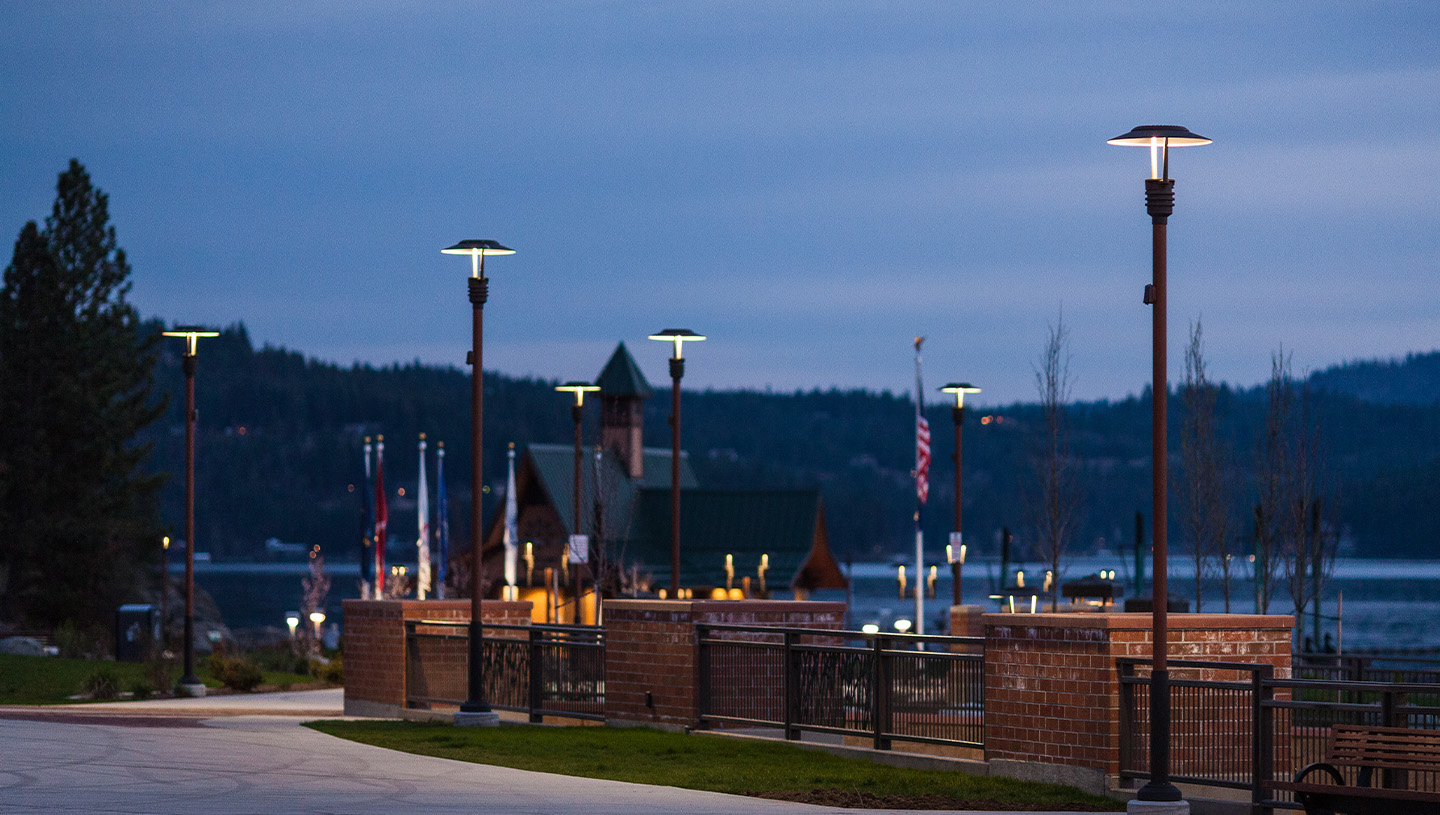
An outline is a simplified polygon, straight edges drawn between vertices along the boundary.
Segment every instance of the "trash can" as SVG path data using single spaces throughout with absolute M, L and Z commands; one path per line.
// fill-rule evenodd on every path
M 149 604 L 127 604 L 119 607 L 116 613 L 115 642 L 115 656 L 117 661 L 128 662 L 139 662 L 146 660 L 148 647 L 159 640 L 159 622 L 155 607 Z

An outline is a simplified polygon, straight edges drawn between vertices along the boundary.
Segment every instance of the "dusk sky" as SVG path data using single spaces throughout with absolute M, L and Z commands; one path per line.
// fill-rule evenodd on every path
M 1216 141 L 1171 155 L 1178 204 L 1170 222 L 1171 380 L 1178 380 L 1188 323 L 1202 317 L 1213 377 L 1247 385 L 1263 381 L 1278 346 L 1293 351 L 1296 373 L 1349 359 L 1398 356 L 1440 345 L 1440 2 L 972 3 L 964 2 L 70 3 L 0 0 L 0 225 L 9 246 L 26 220 L 48 215 L 57 175 L 74 156 L 111 197 L 112 220 L 134 267 L 132 300 L 146 317 L 217 326 L 243 321 L 254 339 L 336 362 L 461 364 L 469 344 L 468 261 L 438 251 L 463 238 L 495 238 L 518 252 L 488 261 L 485 368 L 561 379 L 594 378 L 618 340 L 626 341 L 652 383 L 665 382 L 667 346 L 644 339 L 663 327 L 689 327 L 712 338 L 687 348 L 686 387 L 913 389 L 912 336 L 925 334 L 926 389 L 963 378 L 983 387 L 980 405 L 1035 399 L 1034 364 L 1063 305 L 1077 398 L 1123 398 L 1148 384 L 1150 226 L 1142 203 L 1147 151 L 1104 144 L 1137 124 L 1181 124 Z

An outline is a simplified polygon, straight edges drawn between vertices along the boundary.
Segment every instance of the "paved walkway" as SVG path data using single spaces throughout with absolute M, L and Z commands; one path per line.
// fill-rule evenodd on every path
M 575 815 L 673 815 L 677 813 L 759 815 L 876 815 L 881 811 L 837 809 L 706 792 L 546 774 L 406 754 L 342 740 L 299 726 L 305 719 L 341 717 L 341 691 L 330 690 L 138 702 L 0 709 L 0 813 L 109 813 L 169 815 L 248 815 L 255 813 L 394 815 L 398 812 Z

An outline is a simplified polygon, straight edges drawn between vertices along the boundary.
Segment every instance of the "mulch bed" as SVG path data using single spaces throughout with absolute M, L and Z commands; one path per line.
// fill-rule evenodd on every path
M 806 792 L 747 792 L 751 796 L 784 801 L 847 808 L 904 810 L 971 810 L 994 811 L 1036 811 L 1037 806 L 985 799 L 958 799 L 937 794 L 915 795 L 878 795 L 866 792 L 828 788 L 816 788 Z M 1043 805 L 1037 809 L 1044 811 L 1107 812 L 1123 811 L 1124 807 L 1117 803 L 1114 807 L 1106 809 L 1086 803 L 1073 802 Z

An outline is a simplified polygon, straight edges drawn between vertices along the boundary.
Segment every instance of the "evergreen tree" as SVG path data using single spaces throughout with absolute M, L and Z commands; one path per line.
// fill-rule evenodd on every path
M 0 290 L 0 531 L 0 617 L 42 625 L 69 620 L 87 624 L 107 620 L 117 604 L 134 597 L 146 562 L 154 563 L 160 534 L 156 495 L 163 478 L 141 472 L 149 447 L 135 442 L 136 434 L 159 416 L 163 407 L 152 398 L 152 372 L 156 359 L 158 327 L 144 324 L 128 301 L 130 267 L 109 223 L 107 195 L 93 186 L 84 166 L 74 159 L 58 179 L 56 200 L 42 230 L 33 220 L 22 228 Z

